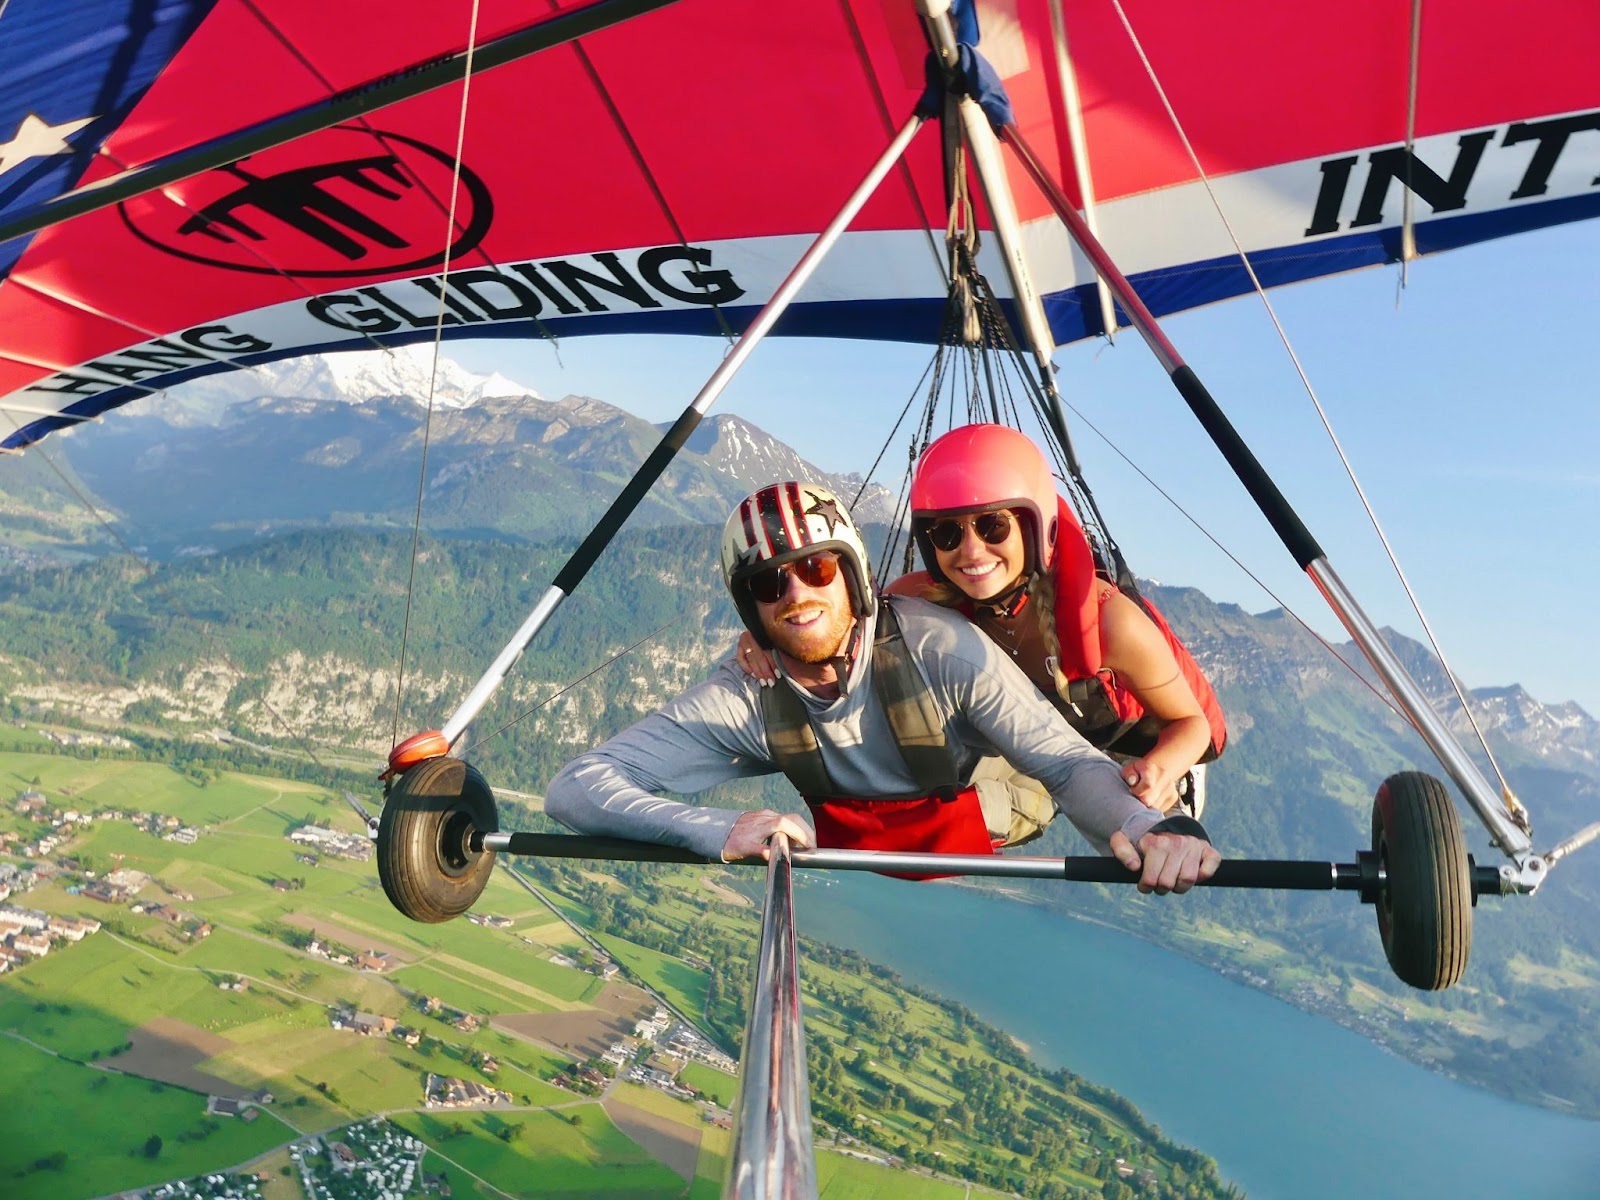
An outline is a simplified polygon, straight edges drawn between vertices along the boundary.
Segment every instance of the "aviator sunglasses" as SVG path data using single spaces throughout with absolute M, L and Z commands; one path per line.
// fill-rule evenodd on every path
M 752 576 L 747 581 L 751 596 L 760 603 L 773 604 L 781 600 L 788 588 L 788 575 L 792 572 L 807 586 L 816 589 L 827 587 L 837 576 L 839 565 L 838 555 L 833 552 L 819 552 Z
M 980 513 L 968 518 L 945 518 L 932 522 L 926 529 L 927 538 L 938 551 L 954 552 L 962 543 L 969 522 L 979 538 L 986 544 L 997 545 L 1007 540 L 1011 533 L 1013 525 L 1013 515 L 1007 510 Z

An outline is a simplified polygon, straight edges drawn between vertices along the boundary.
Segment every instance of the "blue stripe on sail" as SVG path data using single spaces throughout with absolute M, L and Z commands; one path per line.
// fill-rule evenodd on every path
M 1354 233 L 1253 253 L 1249 259 L 1265 287 L 1272 287 L 1400 261 L 1401 231 L 1397 226 Z M 1511 207 L 1484 213 L 1436 218 L 1414 224 L 1418 252 L 1426 255 L 1520 233 L 1600 216 L 1600 191 L 1591 194 Z M 1251 281 L 1237 255 L 1155 270 L 1130 277 L 1141 299 L 1158 318 L 1252 292 Z M 1099 333 L 1098 301 L 1093 284 L 1046 296 L 1047 311 L 1057 338 L 1064 343 Z
M 0 216 L 40 203 L 74 188 L 101 142 L 115 130 L 213 6 L 216 0 L 143 0 L 7 0 L 0 42 L 0 146 L 12 142 L 25 127 L 66 128 L 79 121 L 91 122 L 61 137 L 69 150 L 7 162 L 0 174 Z M 30 240 L 18 238 L 0 247 L 0 279 L 5 277 Z
M 774 335 L 932 343 L 941 325 L 946 301 L 934 298 L 796 303 L 775 326 Z M 230 363 L 207 363 L 145 381 L 145 388 L 118 387 L 79 400 L 64 410 L 70 416 L 38 418 L 0 441 L 0 449 L 20 449 L 50 432 L 148 395 L 148 389 L 169 387 L 234 367 L 245 367 L 299 355 L 431 341 L 434 330 L 425 328 L 277 349 L 267 353 L 237 357 Z M 1345 235 L 1253 254 L 1251 262 L 1268 287 L 1399 261 L 1400 230 L 1391 228 Z M 1415 226 L 1419 251 L 1431 253 L 1522 232 L 1600 216 L 1600 193 L 1518 206 L 1489 213 L 1438 218 Z M 1149 308 L 1158 318 L 1250 292 L 1248 277 L 1236 255 L 1138 274 L 1131 280 Z M 555 336 L 632 333 L 721 336 L 724 328 L 711 308 L 541 317 L 542 328 Z M 1098 301 L 1092 284 L 1044 297 L 1055 337 L 1063 344 L 1099 333 Z M 446 327 L 445 338 L 496 337 L 527 339 L 542 335 L 529 321 Z M 720 316 L 737 331 L 746 327 L 759 311 L 758 306 L 723 306 Z

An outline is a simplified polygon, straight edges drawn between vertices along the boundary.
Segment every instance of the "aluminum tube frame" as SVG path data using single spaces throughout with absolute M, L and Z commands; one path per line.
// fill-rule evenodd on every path
M 1067 228 L 1073 240 L 1088 259 L 1102 281 L 1110 288 L 1132 324 L 1146 341 L 1169 374 L 1185 365 L 1182 357 L 1106 250 L 1034 153 L 1016 126 L 1012 125 L 1002 131 L 1002 140 L 1012 148 L 1020 162 Z
M 1074 479 L 1081 475 L 1068 424 L 1066 409 L 1055 382 L 1053 359 L 1055 345 L 1047 314 L 1028 265 L 1028 257 L 1022 242 L 1022 229 L 995 132 L 982 108 L 968 97 L 960 97 L 957 110 L 974 171 L 991 216 L 1021 327 L 1022 339 L 1032 353 L 1040 385 L 1049 403 L 1045 421 L 1055 436 Z M 921 5 L 942 57 L 948 63 L 954 62 L 958 47 L 947 3 L 935 11 L 932 4 Z M 1104 309 L 1111 309 L 1104 282 L 1100 284 Z M 1114 318 L 1106 317 L 1109 332 L 1114 330 Z
M 559 13 L 479 46 L 470 57 L 464 50 L 429 64 L 403 69 L 241 131 L 139 166 L 32 207 L 0 225 L 0 244 L 139 196 L 168 185 L 402 101 L 463 80 L 469 64 L 479 73 L 600 31 L 679 2 L 675 0 L 600 0 L 581 9 Z
M 1087 139 L 1075 69 L 1068 49 L 1065 17 L 1061 0 L 1049 0 L 1049 5 L 1057 80 L 1061 91 L 1074 172 L 1078 182 L 1083 215 L 1087 226 L 1098 238 L 1098 227 L 1090 161 L 1087 151 Z M 1117 329 L 1114 302 L 1105 280 L 1097 275 L 1096 288 L 1104 336 L 1114 342 Z
M 1541 860 L 1532 854 L 1531 837 L 1510 818 L 1494 787 L 1474 764 L 1375 627 L 1366 619 L 1355 600 L 1326 558 L 1313 562 L 1306 571 L 1401 706 L 1410 721 L 1490 831 L 1496 845 L 1526 868 Z
M 534 637 L 565 599 L 573 593 L 602 551 L 698 425 L 705 414 L 784 311 L 902 155 L 926 119 L 916 114 L 909 118 L 830 223 L 814 241 L 652 453 L 565 564 L 532 613 L 440 730 L 452 745 L 482 709 Z
M 792 867 L 787 836 L 780 834 L 773 838 L 767 863 L 767 886 L 756 966 L 741 1057 L 740 1085 L 733 1112 L 733 1137 L 728 1178 L 723 1191 L 724 1200 L 814 1200 L 818 1196 L 793 911 Z
M 1055 346 L 1039 293 L 1033 283 L 1021 241 L 1021 229 L 995 134 L 984 111 L 971 97 L 961 96 L 957 102 L 957 110 L 975 173 L 994 224 L 994 230 L 1026 338 L 1043 373 L 1048 375 Z M 958 45 L 947 3 L 934 12 L 934 5 L 921 4 L 939 54 L 947 65 L 954 65 L 958 56 Z
M 1062 399 L 1055 383 L 1053 360 L 1055 345 L 1040 293 L 1033 279 L 1022 243 L 1021 227 L 994 132 L 981 108 L 969 98 L 962 98 L 958 109 L 972 154 L 973 166 L 995 227 L 1025 341 L 1032 352 L 1040 383 L 1049 401 L 1049 423 L 1075 473 L 1078 467 Z
M 1390 690 L 1396 702 L 1487 827 L 1497 846 L 1523 870 L 1522 889 L 1533 890 L 1546 867 L 1532 850 L 1530 836 L 1513 819 L 1496 792 L 1444 724 L 1350 592 L 1341 583 L 1319 547 L 1216 404 L 1194 376 L 1143 301 L 1034 154 L 1015 126 L 1008 126 L 1003 135 L 1078 244 L 1115 295 L 1131 322 L 1154 352 L 1256 502 Z
M 911 875 L 993 877 L 1113 884 L 1137 884 L 1140 876 L 1108 856 L 1061 857 L 945 854 L 837 849 L 790 850 L 789 859 L 796 869 L 894 873 Z M 1312 891 L 1361 891 L 1366 901 L 1387 881 L 1383 867 L 1364 851 L 1353 864 L 1313 860 L 1263 860 L 1223 859 L 1215 875 L 1197 886 L 1215 888 Z M 539 857 L 587 859 L 593 861 L 637 861 L 744 866 L 762 865 L 760 858 L 724 863 L 675 846 L 616 838 L 579 835 L 499 832 L 472 835 L 468 849 Z M 1474 865 L 1471 884 L 1476 895 L 1505 893 L 1509 887 L 1498 869 Z
M 1055 345 L 1039 294 L 1027 266 L 1027 258 L 1021 242 L 1021 227 L 1004 169 L 999 146 L 987 116 L 976 102 L 968 97 L 961 97 L 957 109 L 972 157 L 972 164 L 992 219 L 1025 337 L 1042 373 L 1049 374 Z

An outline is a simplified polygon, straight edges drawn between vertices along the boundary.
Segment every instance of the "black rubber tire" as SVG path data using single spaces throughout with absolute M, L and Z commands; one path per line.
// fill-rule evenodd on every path
M 1442 781 L 1420 772 L 1404 772 L 1388 778 L 1375 795 L 1372 822 L 1372 848 L 1387 877 L 1375 904 L 1381 941 L 1392 970 L 1403 982 L 1422 990 L 1441 990 L 1455 984 L 1465 971 L 1471 947 L 1473 900 L 1468 852 L 1458 816 Z
M 471 832 L 498 832 L 494 795 L 479 772 L 461 760 L 446 756 L 425 761 L 395 779 L 383 804 L 377 839 L 378 874 L 387 897 L 402 914 L 422 923 L 441 923 L 465 913 L 482 894 L 494 867 L 494 851 L 472 852 L 466 842 Z

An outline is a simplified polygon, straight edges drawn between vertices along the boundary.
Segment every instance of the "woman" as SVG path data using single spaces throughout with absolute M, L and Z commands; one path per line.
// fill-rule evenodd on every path
M 1221 714 L 1197 669 L 1156 618 L 1097 574 L 1089 546 L 1038 448 L 1022 433 L 1000 425 L 968 425 L 936 439 L 918 462 L 911 488 L 912 529 L 927 570 L 896 580 L 887 593 L 916 595 L 962 611 L 1002 647 L 1091 743 L 1124 760 L 1124 780 L 1139 799 L 1166 812 L 1180 802 L 1195 817 L 1202 801 L 1191 775 L 1196 765 L 1220 754 L 1225 736 Z M 742 641 L 739 661 L 760 678 L 772 675 L 763 655 L 745 653 Z M 1183 668 L 1187 668 L 1208 702 L 1204 708 Z

